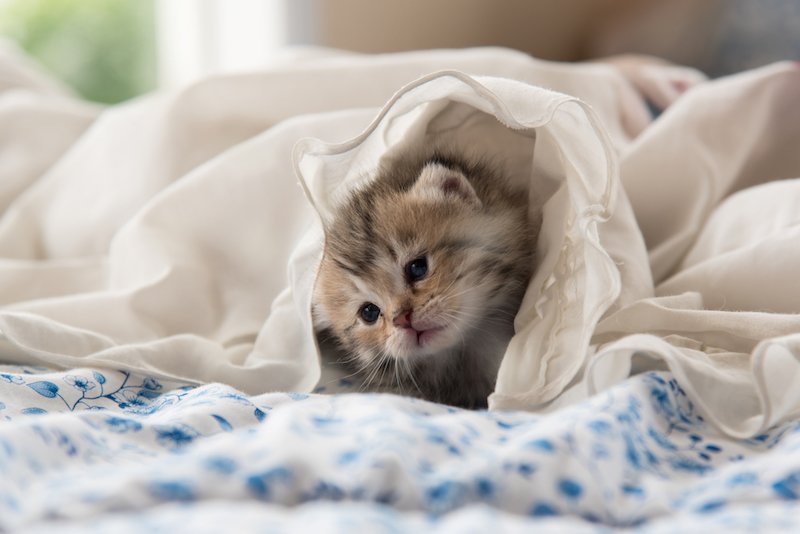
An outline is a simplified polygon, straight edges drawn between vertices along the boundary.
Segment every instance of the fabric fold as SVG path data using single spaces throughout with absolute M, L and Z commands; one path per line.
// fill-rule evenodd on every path
M 499 48 L 371 56 L 340 54 L 249 74 L 209 78 L 175 93 L 151 95 L 104 110 L 71 99 L 3 50 L 0 59 L 14 76 L 0 86 L 0 339 L 3 361 L 59 367 L 112 367 L 190 383 L 224 382 L 251 394 L 279 390 L 311 391 L 322 375 L 310 314 L 312 288 L 324 241 L 324 224 L 343 197 L 385 159 L 435 137 L 447 138 L 464 150 L 495 156 L 508 176 L 530 186 L 531 210 L 544 214 L 536 271 L 515 321 L 516 331 L 501 366 L 492 408 L 545 410 L 580 399 L 646 368 L 670 368 L 712 424 L 734 436 L 746 436 L 797 415 L 798 308 L 795 288 L 798 190 L 800 122 L 795 102 L 800 80 L 798 65 L 786 62 L 707 83 L 695 75 L 687 91 L 669 96 L 666 112 L 650 123 L 635 65 L 549 63 Z

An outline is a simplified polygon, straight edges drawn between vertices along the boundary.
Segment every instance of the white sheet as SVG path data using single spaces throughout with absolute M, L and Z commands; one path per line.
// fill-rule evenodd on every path
M 99 366 L 126 369 L 196 383 L 220 380 L 250 393 L 280 390 L 310 391 L 318 381 L 320 370 L 308 314 L 308 299 L 321 244 L 319 221 L 295 181 L 291 149 L 301 137 L 320 137 L 296 154 L 299 169 L 323 217 L 331 186 L 372 165 L 381 153 L 443 117 L 447 100 L 484 111 L 518 132 L 536 127 L 535 172 L 549 176 L 538 183 L 560 188 L 545 207 L 542 260 L 517 320 L 518 333 L 505 356 L 492 406 L 541 409 L 575 401 L 630 374 L 634 354 L 669 365 L 712 423 L 732 435 L 750 435 L 797 414 L 797 316 L 792 208 L 797 201 L 792 185 L 740 192 L 758 199 L 767 222 L 741 228 L 741 211 L 722 201 L 737 189 L 774 179 L 800 176 L 798 110 L 794 104 L 800 73 L 795 64 L 781 64 L 692 88 L 640 134 L 644 102 L 623 72 L 607 65 L 551 65 L 502 49 L 366 57 L 343 56 L 255 74 L 209 79 L 176 94 L 155 95 L 104 111 L 84 133 L 91 114 L 69 115 L 76 104 L 20 82 L 15 91 L 0 93 L 0 109 L 18 110 L 19 91 L 49 100 L 48 113 L 26 112 L 31 131 L 53 133 L 53 116 L 70 117 L 54 146 L 70 148 L 43 167 L 32 135 L 23 150 L 2 152 L 3 161 L 20 157 L 27 169 L 47 168 L 22 192 L 2 192 L 11 199 L 0 221 L 0 342 L 5 361 L 66 367 Z M 443 68 L 469 73 L 427 77 L 406 87 L 380 114 L 378 108 L 403 84 Z M 11 136 L 13 123 L 0 122 L 0 139 Z M 530 83 L 557 89 L 589 102 L 532 87 Z

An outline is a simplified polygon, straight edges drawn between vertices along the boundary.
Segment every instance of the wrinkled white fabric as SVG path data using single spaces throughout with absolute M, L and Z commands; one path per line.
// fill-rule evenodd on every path
M 494 406 L 533 406 L 553 399 L 573 380 L 582 366 L 587 349 L 596 321 L 611 309 L 653 294 L 645 250 L 631 211 L 618 183 L 615 151 L 591 109 L 574 98 L 506 79 L 467 76 L 453 71 L 430 75 L 402 89 L 362 135 L 343 145 L 332 146 L 310 140 L 297 146 L 299 172 L 324 223 L 335 209 L 336 201 L 373 169 L 381 156 L 418 142 L 425 143 L 429 136 L 447 139 L 450 145 L 463 147 L 469 153 L 493 157 L 509 163 L 532 186 L 531 203 L 544 202 L 544 223 L 540 234 L 538 266 L 515 322 L 517 332 L 503 359 L 493 400 Z M 296 308 L 310 310 L 311 283 L 321 256 L 321 237 L 298 248 L 297 261 L 289 265 L 300 275 L 291 281 L 298 296 Z M 627 288 L 620 301 L 621 287 Z
M 311 390 L 321 376 L 310 318 L 310 297 L 322 245 L 322 225 L 341 194 L 372 170 L 382 155 L 433 134 L 445 135 L 471 149 L 504 156 L 514 177 L 531 183 L 532 203 L 545 202 L 537 270 L 516 320 L 517 331 L 501 366 L 492 407 L 539 409 L 581 398 L 655 362 L 680 376 L 711 422 L 732 435 L 748 435 L 797 413 L 800 403 L 793 395 L 799 350 L 793 230 L 797 188 L 789 181 L 747 190 L 747 186 L 800 175 L 800 123 L 796 103 L 800 70 L 788 62 L 706 84 L 693 74 L 691 88 L 650 125 L 642 125 L 644 102 L 630 73 L 608 65 L 569 65 L 541 62 L 508 50 L 482 49 L 373 56 L 339 55 L 252 74 L 210 78 L 176 93 L 151 95 L 101 112 L 23 81 L 0 93 L 0 114 L 18 115 L 32 134 L 22 135 L 20 121 L 0 121 L 0 174 L 14 177 L 1 185 L 0 252 L 0 352 L 4 361 L 65 367 L 105 366 L 195 382 L 221 381 L 250 393 L 279 390 Z M 25 70 L 7 56 L 0 56 L 2 73 Z

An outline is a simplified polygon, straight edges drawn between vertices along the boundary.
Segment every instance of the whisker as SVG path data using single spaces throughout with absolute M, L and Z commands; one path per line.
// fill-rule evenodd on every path
M 363 369 L 366 373 L 366 375 L 362 382 L 362 387 L 359 389 L 364 392 L 371 384 L 373 380 L 377 377 L 377 373 L 379 372 L 383 357 L 379 352 L 377 358 L 372 358 L 366 361 Z
M 401 373 L 402 369 L 400 364 L 395 360 L 394 366 L 396 387 L 401 394 L 405 394 L 406 385 L 402 378 Z
M 414 374 L 409 361 L 404 359 L 403 361 L 404 367 L 406 374 L 418 392 L 419 392 L 420 396 L 424 397 L 424 393 L 415 379 Z

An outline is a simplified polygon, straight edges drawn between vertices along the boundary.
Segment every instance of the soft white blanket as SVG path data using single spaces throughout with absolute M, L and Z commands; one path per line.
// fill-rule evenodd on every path
M 709 83 L 661 66 L 562 65 L 543 62 L 504 49 L 375 56 L 339 56 L 252 74 L 208 79 L 175 94 L 157 94 L 103 111 L 84 105 L 32 80 L 9 52 L 0 53 L 0 175 L 0 303 L 0 353 L 6 362 L 64 367 L 110 367 L 195 383 L 221 381 L 249 393 L 283 390 L 311 391 L 322 373 L 309 317 L 310 292 L 322 246 L 322 224 L 339 196 L 388 152 L 433 133 L 452 135 L 457 142 L 501 155 L 546 200 L 539 266 L 516 321 L 517 333 L 506 354 L 491 403 L 494 408 L 550 409 L 581 399 L 643 369 L 668 366 L 709 421 L 732 436 L 750 436 L 800 411 L 800 333 L 796 208 L 800 198 L 800 182 L 780 179 L 800 176 L 799 68 L 789 62 Z M 649 125 L 639 88 L 650 89 L 678 74 L 695 84 Z

